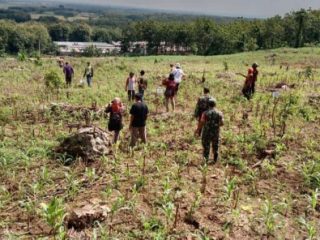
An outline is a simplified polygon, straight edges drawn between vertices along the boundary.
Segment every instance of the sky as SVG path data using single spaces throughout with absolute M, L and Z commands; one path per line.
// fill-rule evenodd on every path
M 232 16 L 257 17 L 270 17 L 278 14 L 282 15 L 291 11 L 303 8 L 307 9 L 310 7 L 314 9 L 320 9 L 320 0 L 64 0 L 64 2 L 87 3 L 101 4 L 108 6 L 115 6 L 139 8 L 176 11 L 187 12 L 202 13 L 215 15 Z

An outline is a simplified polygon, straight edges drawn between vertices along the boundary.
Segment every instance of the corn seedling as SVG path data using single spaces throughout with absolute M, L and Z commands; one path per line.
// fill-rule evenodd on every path
M 276 218 L 278 214 L 274 212 L 274 206 L 271 200 L 266 200 L 262 207 L 262 218 L 264 225 L 266 229 L 267 235 L 269 236 L 273 234 L 276 228 Z
M 312 190 L 311 196 L 307 196 L 310 203 L 311 208 L 312 210 L 316 210 L 318 204 L 318 200 L 320 196 L 319 190 L 317 189 L 313 191 Z
M 224 187 L 225 193 L 225 194 L 223 198 L 225 200 L 229 201 L 231 198 L 237 186 L 237 181 L 238 181 L 237 177 L 233 177 L 231 180 L 227 179 Z
M 65 177 L 67 181 L 67 187 L 68 185 L 67 191 L 67 195 L 68 199 L 73 199 L 77 193 L 78 193 L 80 189 L 79 182 L 76 178 L 76 176 L 72 173 L 65 173 Z
M 95 168 L 86 168 L 85 170 L 85 174 L 89 181 L 90 182 L 92 183 L 96 178 L 97 177 L 96 174 Z
M 207 180 L 208 165 L 207 164 L 203 164 L 205 165 L 201 166 L 202 177 L 202 181 L 201 190 L 200 192 L 203 194 L 204 194 L 206 190 Z
M 66 215 L 64 209 L 62 200 L 57 198 L 53 198 L 48 204 L 44 203 L 41 204 L 41 208 L 42 210 L 41 215 L 43 216 L 47 223 L 51 228 L 51 233 L 55 236 L 58 232 L 59 230 L 59 235 L 62 231 L 64 218 L 66 217 Z
M 311 222 L 306 220 L 305 218 L 301 217 L 298 220 L 298 222 L 303 226 L 304 226 L 307 232 L 307 240 L 314 240 L 316 239 L 317 231 L 314 223 Z
M 200 192 L 196 192 L 195 195 L 194 200 L 193 200 L 189 209 L 186 216 L 187 219 L 192 219 L 193 216 L 197 209 L 199 208 L 201 201 L 202 194 Z

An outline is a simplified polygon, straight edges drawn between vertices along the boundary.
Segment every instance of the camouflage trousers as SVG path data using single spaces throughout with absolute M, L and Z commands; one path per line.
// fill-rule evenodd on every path
M 211 146 L 212 148 L 213 154 L 217 155 L 218 154 L 219 146 L 219 133 L 218 135 L 212 136 L 202 136 L 203 153 L 203 157 L 207 160 L 209 160 L 210 150 Z

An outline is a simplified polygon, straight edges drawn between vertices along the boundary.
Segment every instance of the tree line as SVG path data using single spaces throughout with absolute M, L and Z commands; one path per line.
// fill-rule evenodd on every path
M 52 54 L 56 52 L 53 41 L 94 41 L 101 42 L 122 41 L 122 53 L 127 53 L 132 46 L 132 42 L 143 41 L 147 42 L 147 54 L 174 54 L 189 53 L 203 55 L 225 54 L 283 47 L 302 47 L 308 45 L 318 45 L 320 41 L 320 10 L 313 10 L 309 9 L 293 12 L 282 17 L 278 16 L 266 19 L 256 19 L 252 20 L 242 19 L 219 23 L 212 19 L 203 17 L 189 21 L 158 21 L 151 19 L 135 21 L 125 26 L 111 28 L 93 24 L 91 20 L 74 22 L 64 21 L 54 21 L 40 22 L 30 21 L 22 23 L 6 20 L 0 20 L 0 52 L 14 54 L 23 51 L 31 53 L 41 48 L 42 52 Z M 136 44 L 132 54 L 139 54 L 142 46 Z

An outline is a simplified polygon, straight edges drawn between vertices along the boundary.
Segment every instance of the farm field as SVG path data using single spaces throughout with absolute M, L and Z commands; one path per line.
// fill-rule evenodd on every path
M 0 58 L 0 239 L 244 239 L 320 239 L 320 124 L 320 48 L 306 48 L 298 49 L 282 48 L 276 50 L 251 52 L 231 55 L 203 57 L 199 56 L 169 56 L 86 58 L 67 58 L 75 70 L 74 86 L 69 89 L 48 89 L 43 78 L 50 71 L 56 72 L 64 79 L 56 58 L 44 57 L 39 61 Z M 147 124 L 149 143 L 128 152 L 128 130 L 129 114 L 125 114 L 125 124 L 120 143 L 112 147 L 114 153 L 86 164 L 79 159 L 67 166 L 61 162 L 68 160 L 54 153 L 62 140 L 77 130 L 67 126 L 86 123 L 81 114 L 51 107 L 60 104 L 76 107 L 89 108 L 94 104 L 101 110 L 115 97 L 121 97 L 129 110 L 131 104 L 126 101 L 125 81 L 130 71 L 137 73 L 145 69 L 149 85 L 146 95 L 146 101 L 151 112 Z M 193 118 L 194 108 L 204 86 L 209 87 L 213 96 L 217 99 L 217 108 L 224 113 L 225 123 L 221 131 L 220 159 L 216 165 L 203 165 L 201 140 L 193 136 L 197 123 Z M 187 76 L 179 92 L 176 112 L 166 113 L 162 103 L 163 97 L 157 95 L 156 90 L 170 70 L 169 64 L 179 62 Z M 260 73 L 257 85 L 257 92 L 250 102 L 240 94 L 244 79 L 235 73 L 246 74 L 248 67 L 254 62 L 258 62 Z M 95 71 L 92 89 L 78 86 L 87 61 L 91 61 Z M 89 116 L 92 125 L 105 129 L 108 121 L 96 111 Z M 82 223 L 73 223 L 71 218 L 75 210 L 93 213 Z M 279 96 L 271 92 L 280 82 L 289 85 L 289 89 L 278 89 Z M 201 82 L 205 71 L 205 83 Z

